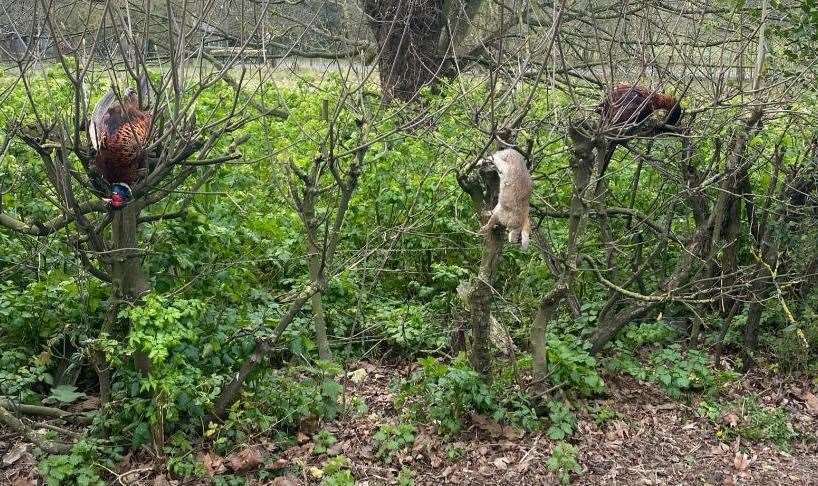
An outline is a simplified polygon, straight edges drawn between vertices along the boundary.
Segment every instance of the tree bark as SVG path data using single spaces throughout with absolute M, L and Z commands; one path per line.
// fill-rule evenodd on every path
M 443 0 L 365 0 L 363 9 L 370 18 L 370 28 L 378 45 L 380 52 L 378 60 L 383 98 L 387 100 L 394 98 L 407 101 L 415 98 L 422 87 L 436 83 L 443 66 L 443 59 L 438 52 L 438 45 L 445 27 L 444 4 Z
M 587 127 L 571 126 L 568 131 L 573 144 L 573 153 L 571 165 L 573 184 L 573 193 L 570 205 L 568 237 L 565 254 L 565 262 L 561 272 L 557 277 L 557 283 L 554 289 L 544 295 L 541 300 L 530 331 L 530 341 L 532 349 L 534 373 L 538 388 L 543 387 L 547 378 L 547 362 L 546 337 L 548 324 L 553 318 L 559 305 L 569 293 L 577 271 L 578 243 L 586 225 L 588 210 L 584 201 L 588 200 L 589 192 L 595 192 L 595 184 L 591 183 L 594 166 L 601 162 L 598 158 L 606 152 L 590 134 Z M 534 235 L 539 242 L 542 238 L 538 228 Z
M 131 306 L 137 304 L 151 289 L 149 281 L 142 266 L 142 256 L 137 243 L 137 233 L 138 219 L 141 208 L 138 203 L 133 203 L 114 213 L 111 229 L 111 243 L 110 272 L 113 288 L 112 305 L 116 307 L 121 303 Z M 164 434 L 163 421 L 161 420 L 151 424 L 151 432 L 153 444 L 156 452 L 161 454 L 164 444 Z M 136 350 L 133 357 L 136 368 L 145 379 L 151 371 L 151 363 L 146 353 L 140 350 Z M 114 313 L 112 319 L 117 318 Z
M 470 316 L 472 331 L 472 347 L 470 355 L 470 362 L 473 368 L 486 377 L 490 376 L 492 364 L 492 359 L 490 346 L 491 342 L 490 334 L 491 330 L 491 306 L 493 299 L 493 280 L 501 257 L 505 239 L 503 227 L 498 226 L 483 238 L 481 262 L 477 278 L 472 288 L 469 298 Z
M 328 361 L 333 358 L 328 339 L 325 316 L 322 304 L 322 292 L 319 290 L 312 295 L 311 300 L 311 308 L 313 315 L 316 343 L 320 359 Z M 321 256 L 320 251 L 314 244 L 315 240 L 310 238 L 309 248 L 308 263 L 311 283 L 317 285 L 321 277 Z M 312 232 L 313 236 L 316 233 Z

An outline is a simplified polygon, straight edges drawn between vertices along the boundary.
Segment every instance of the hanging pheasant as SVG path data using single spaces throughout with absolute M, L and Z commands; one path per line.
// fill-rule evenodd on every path
M 673 96 L 658 92 L 642 86 L 632 85 L 625 83 L 619 83 L 612 90 L 599 107 L 605 123 L 611 125 L 639 125 L 656 111 L 664 109 L 667 113 L 665 120 L 666 125 L 676 125 L 682 116 L 682 110 L 678 102 Z
M 150 113 L 142 110 L 139 104 L 139 96 L 133 88 L 127 88 L 120 100 L 111 88 L 96 105 L 89 126 L 89 134 L 92 146 L 96 151 L 94 166 L 111 190 L 110 197 L 105 199 L 111 209 L 120 209 L 129 203 L 132 198 L 131 187 L 146 170 L 146 156 L 145 149 L 152 120 Z M 143 76 L 139 82 L 143 101 L 147 100 L 148 92 L 148 80 Z
M 655 112 L 661 110 L 665 110 L 664 124 L 656 126 L 650 134 L 655 135 L 667 131 L 665 125 L 677 125 L 683 113 L 683 111 L 678 100 L 672 96 L 641 86 L 624 83 L 619 83 L 608 94 L 596 110 L 602 115 L 602 126 L 622 128 L 620 133 L 626 137 L 636 134 L 641 124 Z M 600 177 L 604 174 L 617 145 L 624 145 L 628 139 L 611 139 L 609 144 L 604 164 L 600 173 Z

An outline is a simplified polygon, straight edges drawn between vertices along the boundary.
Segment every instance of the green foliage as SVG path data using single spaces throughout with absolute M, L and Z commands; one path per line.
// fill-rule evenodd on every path
M 791 373 L 807 373 L 818 377 L 818 291 L 815 291 L 805 299 L 802 305 L 803 312 L 796 324 L 789 324 L 782 326 L 781 332 L 771 337 L 769 345 L 775 357 L 775 361 L 785 371 Z M 786 318 L 782 315 L 782 321 L 787 322 Z
M 37 468 L 47 486 L 59 486 L 67 484 L 72 484 L 94 486 L 107 484 L 101 477 L 104 470 L 99 466 L 104 466 L 110 469 L 116 467 L 115 463 L 120 457 L 118 448 L 90 440 L 81 440 L 75 444 L 69 453 L 45 456 L 38 464 Z
M 99 322 L 99 318 L 93 315 L 103 310 L 100 286 L 95 283 L 90 285 L 79 278 L 70 276 L 62 271 L 53 270 L 42 274 L 40 279 L 22 285 L 12 280 L 0 282 L 0 381 L 0 395 L 13 397 L 25 402 L 34 401 L 38 393 L 35 389 L 43 385 L 56 385 L 54 373 L 58 361 L 55 357 L 67 358 L 71 366 L 79 366 L 84 358 L 79 350 L 65 357 L 66 351 L 73 348 L 66 343 L 80 342 L 86 339 L 90 328 Z
M 400 471 L 397 478 L 397 482 L 398 486 L 414 486 L 414 479 L 416 474 L 412 469 L 407 467 L 403 467 Z
M 786 410 L 780 407 L 771 407 L 760 404 L 756 396 L 748 396 L 731 402 L 723 403 L 704 401 L 699 405 L 698 410 L 699 415 L 706 417 L 716 426 L 716 434 L 719 439 L 729 442 L 738 436 L 752 442 L 769 442 L 786 451 L 790 449 L 792 442 L 798 437 L 798 433 L 793 429 L 789 414 Z
M 86 283 L 55 270 L 40 280 L 31 282 L 21 290 L 14 281 L 0 282 L 0 326 L 9 341 L 27 347 L 36 347 L 43 344 L 56 331 L 71 330 L 72 325 L 65 329 L 61 328 L 67 323 L 77 324 L 87 321 L 86 314 L 102 311 L 100 289 L 95 285 L 89 288 Z
M 173 435 L 165 446 L 165 452 L 167 455 L 167 465 L 168 471 L 175 475 L 183 478 L 202 477 L 206 474 L 205 468 L 201 461 L 198 460 L 192 444 L 183 433 L 177 433 Z
M 536 428 L 539 424 L 535 410 L 528 398 L 523 395 L 521 391 L 513 389 L 500 379 L 494 388 L 486 384 L 480 375 L 471 368 L 464 357 L 460 356 L 449 365 L 444 364 L 432 357 L 419 359 L 420 368 L 402 386 L 396 401 L 399 408 L 412 398 L 411 408 L 420 419 L 433 421 L 445 435 L 459 432 L 470 413 L 489 415 L 495 420 L 519 425 L 529 430 Z
M 403 385 L 401 393 L 397 399 L 397 407 L 401 407 L 410 396 L 418 397 L 422 402 L 414 409 L 419 413 L 434 421 L 444 433 L 453 433 L 459 431 L 466 416 L 471 412 L 484 413 L 494 411 L 497 407 L 489 387 L 483 381 L 479 374 L 469 367 L 464 359 L 457 360 L 449 366 L 443 364 L 433 357 L 418 359 L 421 368 Z
M 373 436 L 373 442 L 375 446 L 377 457 L 387 463 L 392 461 L 394 455 L 414 444 L 417 430 L 414 425 L 407 423 L 401 423 L 397 425 L 385 424 L 379 427 L 378 431 Z
M 564 403 L 556 401 L 549 401 L 548 404 L 550 425 L 547 431 L 548 436 L 552 439 L 560 441 L 571 436 L 575 430 L 576 424 L 576 417 Z
M 243 486 L 247 484 L 245 478 L 233 475 L 220 475 L 212 477 L 212 486 Z
M 345 469 L 345 470 L 338 471 L 331 474 L 328 474 L 322 479 L 321 484 L 323 486 L 354 486 L 356 483 L 354 477 L 350 471 Z
M 556 473 L 561 483 L 566 484 L 570 484 L 570 475 L 582 472 L 582 469 L 577 461 L 578 457 L 578 451 L 576 447 L 566 442 L 559 442 L 554 448 L 546 463 L 549 470 Z
M 649 379 L 659 384 L 671 396 L 678 399 L 684 391 L 708 389 L 713 387 L 715 380 L 711 367 L 709 356 L 695 349 L 682 351 L 680 345 L 674 344 L 667 348 L 660 350 L 651 357 L 651 363 L 652 369 L 649 375 Z
M 282 86 L 259 82 L 258 96 L 271 106 L 286 103 L 289 117 L 260 117 L 233 135 L 251 137 L 241 148 L 246 163 L 215 167 L 215 176 L 202 187 L 179 186 L 178 195 L 200 192 L 178 218 L 141 223 L 137 236 L 152 290 L 138 306 L 121 308 L 118 325 L 100 334 L 114 288 L 88 275 L 71 246 L 77 234 L 75 226 L 45 239 L 0 232 L 0 394 L 33 404 L 45 399 L 62 405 L 98 391 L 89 372 L 74 384 L 60 381 L 61 369 L 84 366 L 93 352 L 102 351 L 113 369 L 112 406 L 102 411 L 89 434 L 133 447 L 149 443 L 151 424 L 165 427 L 169 471 L 184 478 L 203 474 L 192 450 L 203 438 L 223 453 L 261 432 L 292 433 L 303 417 L 337 418 L 342 411 L 340 366 L 316 361 L 311 312 L 299 312 L 258 371 L 248 377 L 246 386 L 224 423 L 210 424 L 205 420 L 216 396 L 252 352 L 257 339 L 269 337 L 307 276 L 303 226 L 286 192 L 287 161 L 303 168 L 315 158 L 330 133 L 330 124 L 320 116 L 322 100 L 330 100 L 331 111 L 348 95 L 339 76 L 302 80 Z M 444 349 L 450 324 L 462 308 L 455 291 L 459 282 L 472 278 L 480 255 L 473 208 L 451 172 L 486 142 L 483 128 L 474 123 L 475 108 L 486 102 L 486 84 L 461 79 L 423 96 L 430 110 L 446 109 L 421 133 L 395 129 L 412 114 L 411 107 L 381 106 L 378 97 L 363 96 L 371 147 L 364 160 L 365 171 L 350 204 L 338 250 L 341 273 L 333 276 L 323 297 L 330 332 L 342 359 L 388 348 L 407 358 Z M 448 435 L 461 430 L 472 412 L 529 430 L 543 426 L 529 395 L 518 386 L 516 371 L 530 368 L 531 356 L 523 356 L 515 367 L 507 365 L 489 385 L 461 357 L 446 365 L 432 358 L 420 359 L 420 368 L 403 386 L 397 401 Z M 674 397 L 688 391 L 717 389 L 731 375 L 713 372 L 704 353 L 671 345 L 679 333 L 659 321 L 626 326 L 614 346 L 619 355 L 607 361 L 612 368 L 658 383 Z M 548 338 L 547 358 L 554 384 L 581 396 L 599 395 L 605 387 L 584 339 L 596 325 L 604 299 L 588 275 L 579 275 L 576 286 L 584 302 L 579 319 L 563 313 Z M 47 177 L 36 154 L 15 139 L 0 159 L 0 180 L 15 182 L 0 189 L 2 212 L 25 221 L 42 222 L 61 214 L 43 192 Z M 49 107 L 41 116 L 65 121 L 73 105 L 71 86 L 58 65 L 38 70 L 27 90 L 0 80 L 2 119 L 31 121 L 28 96 Z M 791 330 L 775 308 L 765 315 L 767 342 L 787 371 L 815 370 L 818 329 L 815 295 L 796 311 L 800 328 Z M 497 271 L 497 290 L 525 315 L 533 315 L 541 293 L 553 286 L 553 276 L 537 257 L 516 251 L 512 244 Z M 104 454 L 92 448 L 42 460 L 42 471 L 57 482 L 92 481 Z M 550 148 L 539 169 L 552 174 L 569 166 L 570 146 L 546 130 L 520 129 L 519 142 Z M 193 109 L 199 126 L 228 113 L 225 101 L 236 94 L 221 81 L 206 90 Z M 647 213 L 656 199 L 683 188 L 675 180 L 650 174 L 642 178 L 633 208 Z M 773 228 L 793 261 L 810 261 L 816 235 L 814 229 Z M 362 113 L 343 105 L 332 124 L 333 136 L 345 150 L 357 145 Z M 574 433 L 577 421 L 565 404 L 549 403 L 548 435 L 561 439 Z M 573 187 L 539 177 L 534 195 L 556 208 L 568 206 Z M 552 91 L 533 94 L 530 117 L 541 121 L 569 103 Z M 814 35 L 814 2 L 800 9 L 804 16 L 798 30 L 785 33 L 803 50 Z M 568 236 L 563 219 L 547 218 L 541 224 L 560 249 Z M 349 468 L 325 466 L 324 484 L 353 484 Z M 319 196 L 316 219 L 329 222 L 336 202 L 330 189 Z M 509 90 L 507 102 L 495 107 L 497 120 L 511 117 L 517 96 L 528 97 L 527 90 Z M 555 470 L 573 472 L 570 444 L 555 448 Z M 610 174 L 612 192 L 632 184 L 633 169 L 627 166 Z M 702 168 L 713 159 L 711 141 L 701 140 L 692 161 Z M 779 417 L 771 412 L 764 425 L 756 435 L 783 436 Z M 671 266 L 681 251 L 668 250 L 654 259 L 656 276 Z M 147 378 L 133 368 L 133 356 L 141 352 L 155 363 Z M 789 147 L 808 142 L 809 136 L 781 137 L 782 152 L 797 153 Z M 692 227 L 686 214 L 667 222 L 681 236 Z M 753 188 L 767 189 L 771 170 L 753 173 Z M 599 250 L 599 241 L 590 231 L 581 244 L 590 255 Z M 145 217 L 175 210 L 176 192 L 166 206 L 147 209 Z M 727 344 L 740 342 L 741 314 L 728 334 Z M 326 452 L 334 437 L 317 434 L 316 453 Z M 108 81 L 89 86 L 92 103 L 101 97 Z M 402 431 L 385 429 L 383 443 L 397 443 Z M 366 403 L 353 397 L 351 411 L 366 414 Z M 594 418 L 601 424 L 616 416 L 600 408 Z M 338 170 L 347 170 L 352 156 L 337 159 Z M 214 153 L 233 141 L 227 135 L 213 147 Z M 511 332 L 523 340 L 528 332 L 524 324 Z M 333 175 L 327 170 L 319 185 L 329 187 Z M 97 198 L 78 187 L 80 200 Z M 665 142 L 656 141 L 654 156 L 658 158 Z M 646 256 L 657 244 L 643 241 Z M 780 135 L 783 129 L 774 125 L 769 137 Z M 449 459 L 462 457 L 455 447 Z M 622 222 L 611 217 L 614 230 Z
M 351 396 L 349 402 L 349 407 L 352 414 L 356 416 L 362 416 L 368 412 L 369 410 L 368 406 L 364 400 L 356 396 Z
M 636 354 L 642 346 L 647 344 L 666 343 L 673 335 L 665 325 L 657 323 L 651 323 L 638 326 L 630 326 L 616 342 L 615 347 L 618 353 L 606 363 L 610 369 L 627 373 L 640 380 L 656 382 L 670 397 L 679 398 L 685 392 L 696 391 L 717 392 L 722 383 L 733 378 L 731 373 L 714 372 L 710 357 L 705 353 L 696 349 L 683 350 L 681 344 L 674 344 L 656 349 L 650 356 L 646 363 L 642 363 Z
M 465 456 L 466 451 L 461 447 L 454 445 L 448 445 L 446 448 L 446 456 L 449 461 L 453 462 L 457 462 Z
M 549 368 L 553 376 L 552 380 L 556 384 L 560 384 L 575 390 L 582 395 L 588 396 L 600 393 L 604 390 L 604 383 L 597 371 L 597 362 L 588 351 L 589 346 L 581 343 L 570 335 L 558 336 L 550 335 L 547 344 L 547 356 Z
M 178 424 L 187 426 L 190 418 L 202 418 L 218 393 L 221 382 L 220 377 L 207 373 L 200 360 L 201 356 L 198 351 L 199 338 L 198 325 L 206 310 L 205 303 L 196 299 L 177 299 L 173 300 L 156 295 L 149 295 L 141 304 L 122 311 L 121 317 L 126 318 L 131 322 L 131 330 L 126 347 L 104 335 L 95 343 L 106 352 L 110 362 L 126 371 L 125 379 L 115 384 L 113 391 L 118 398 L 130 397 L 129 401 L 118 410 L 118 414 L 109 425 L 119 433 L 123 430 L 133 430 L 132 439 L 135 445 L 144 444 L 148 437 L 148 424 L 164 424 L 165 428 L 172 432 Z M 136 371 L 126 368 L 135 352 L 149 357 L 152 364 L 148 378 L 139 376 Z M 147 394 L 151 399 L 142 399 Z
M 336 418 L 341 411 L 339 400 L 343 387 L 335 380 L 342 370 L 337 364 L 319 361 L 315 366 L 295 366 L 279 371 L 263 373 L 254 380 L 243 394 L 243 400 L 235 405 L 230 411 L 226 423 L 222 426 L 213 425 L 213 429 L 208 431 L 208 436 L 214 437 L 214 442 L 219 449 L 227 450 L 244 440 L 247 435 L 255 431 L 275 429 L 283 432 L 296 431 L 302 418 L 313 416 L 328 420 Z
M 617 338 L 617 345 L 632 352 L 645 345 L 662 345 L 669 344 L 678 335 L 677 331 L 663 322 L 653 321 L 637 324 L 631 324 L 625 327 L 619 334 Z
M 40 355 L 32 357 L 19 349 L 3 351 L 0 355 L 0 392 L 5 396 L 13 396 L 25 402 L 33 400 L 36 395 L 32 389 L 37 383 L 53 384 L 53 377 L 49 370 L 48 355 Z
M 350 470 L 351 462 L 347 457 L 340 455 L 335 457 L 328 459 L 323 468 L 323 477 L 321 481 L 321 486 L 354 486 L 356 482 Z
M 337 442 L 337 438 L 331 433 L 327 431 L 323 430 L 317 433 L 313 438 L 314 446 L 312 451 L 316 454 L 322 454 L 326 452 L 329 448 Z
M 598 426 L 602 426 L 619 417 L 619 414 L 614 410 L 607 406 L 603 405 L 597 407 L 593 412 L 593 417 L 595 422 Z
M 430 310 L 428 305 L 420 305 L 393 303 L 386 302 L 385 305 L 379 304 L 376 311 L 375 318 L 383 328 L 387 342 L 406 351 L 437 349 L 445 344 L 445 336 L 433 324 Z
M 100 477 L 97 470 L 91 466 L 84 463 L 84 458 L 77 455 L 53 455 L 40 462 L 38 466 L 38 470 L 44 479 L 45 483 L 50 486 L 58 486 L 71 483 L 93 486 L 98 485 L 102 486 L 106 484 Z
M 51 393 L 43 403 L 51 403 L 56 402 L 62 405 L 66 405 L 74 402 L 80 399 L 86 397 L 85 393 L 77 392 L 77 387 L 72 385 L 59 385 L 51 388 Z

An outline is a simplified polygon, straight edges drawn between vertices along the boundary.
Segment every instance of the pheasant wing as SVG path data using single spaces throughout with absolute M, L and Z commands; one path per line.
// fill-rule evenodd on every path
M 103 118 L 108 111 L 117 101 L 116 96 L 113 90 L 109 88 L 109 91 L 97 102 L 89 124 L 89 135 L 92 146 L 95 150 L 99 150 L 99 143 L 102 130 L 104 130 L 103 123 Z

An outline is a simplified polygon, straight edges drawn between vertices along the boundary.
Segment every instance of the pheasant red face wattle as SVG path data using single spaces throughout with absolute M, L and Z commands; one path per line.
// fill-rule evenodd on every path
M 94 165 L 104 181 L 111 185 L 128 187 L 134 185 L 142 174 L 146 172 L 146 158 L 145 149 L 152 122 L 151 114 L 142 110 L 139 104 L 139 98 L 133 90 L 129 89 L 120 99 L 112 89 L 97 103 L 89 127 L 89 134 L 92 146 L 96 151 Z M 122 208 L 130 199 L 130 188 L 124 194 L 114 190 L 109 203 L 112 208 Z M 140 81 L 140 88 L 143 92 L 143 100 L 147 99 L 148 89 L 147 79 L 143 77 Z

